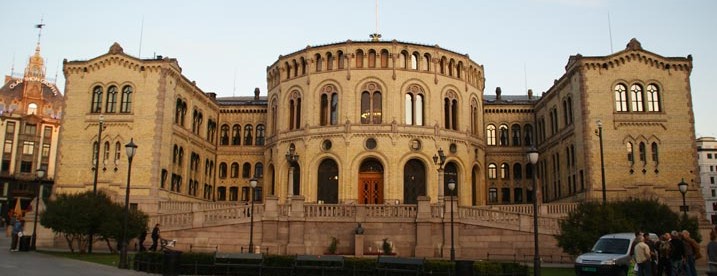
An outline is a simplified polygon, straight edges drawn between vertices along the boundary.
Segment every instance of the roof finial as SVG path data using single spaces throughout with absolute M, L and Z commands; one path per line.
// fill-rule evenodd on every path
M 379 32 L 379 21 L 378 4 L 378 0 L 376 0 L 375 3 L 375 7 L 376 25 L 376 32 L 370 35 L 371 41 L 376 42 L 380 40 L 381 36 L 381 35 Z
M 36 24 L 35 27 L 39 29 L 38 34 L 38 39 L 36 49 L 36 53 L 39 53 L 40 49 L 40 44 L 41 40 L 42 28 L 46 25 L 43 23 L 44 17 L 45 16 L 41 16 L 41 19 L 40 24 Z

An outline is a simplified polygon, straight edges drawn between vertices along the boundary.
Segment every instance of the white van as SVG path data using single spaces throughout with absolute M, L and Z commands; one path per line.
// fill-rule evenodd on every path
M 586 275 L 616 275 L 623 276 L 627 275 L 631 260 L 630 251 L 631 246 L 635 238 L 635 233 L 615 233 L 605 235 L 599 238 L 593 247 L 591 252 L 580 255 L 575 261 L 575 271 L 577 276 Z M 658 238 L 655 234 L 650 234 L 650 239 L 654 241 Z

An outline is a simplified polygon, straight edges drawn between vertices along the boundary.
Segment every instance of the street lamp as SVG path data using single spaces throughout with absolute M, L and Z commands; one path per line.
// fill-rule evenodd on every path
M 128 159 L 128 167 L 127 182 L 125 200 L 124 218 L 123 227 L 120 262 L 119 263 L 119 268 L 126 269 L 128 268 L 127 251 L 127 232 L 128 224 L 129 208 L 130 186 L 132 162 L 134 156 L 136 152 L 138 146 L 133 142 L 132 138 L 131 141 L 127 144 L 125 146 Z
M 679 190 L 682 195 L 683 203 L 681 207 L 682 210 L 685 217 L 687 217 L 688 206 L 686 204 L 685 195 L 687 191 L 688 187 L 688 185 L 685 181 L 684 183 L 684 178 L 682 178 L 681 182 L 677 184 Z
M 439 193 L 439 200 L 442 200 L 443 194 L 444 181 L 443 180 L 444 175 L 443 174 L 443 167 L 446 161 L 446 156 L 443 151 L 440 147 L 436 156 L 436 153 L 432 158 L 434 162 L 438 167 L 437 169 L 438 173 Z
M 253 212 L 254 208 L 255 190 L 257 183 L 258 182 L 256 178 L 253 178 L 249 181 L 251 188 L 250 187 L 251 193 L 251 197 L 250 218 L 250 234 L 249 249 L 249 253 L 254 253 L 253 236 L 253 226 L 254 216 Z
M 94 166 L 93 193 L 96 197 L 97 193 L 97 185 L 98 179 L 99 163 L 101 144 L 101 137 L 104 126 L 104 116 L 99 114 L 97 146 L 94 158 Z M 89 236 L 88 249 L 88 253 L 92 253 L 93 243 L 93 229 L 90 230 Z
M 288 180 L 289 184 L 287 188 L 288 193 L 287 194 L 287 200 L 293 196 L 295 192 L 294 189 L 294 174 L 295 166 L 298 162 L 299 156 L 296 152 L 294 144 L 289 145 L 289 149 L 285 155 L 286 158 L 289 165 L 289 178 Z
M 34 223 L 31 246 L 30 250 L 36 250 L 36 241 L 37 237 L 36 234 L 39 210 L 39 203 L 41 199 L 42 183 L 42 178 L 44 178 L 46 171 L 45 169 L 41 168 L 36 170 L 37 180 L 38 182 L 36 188 L 36 195 L 37 199 L 35 207 Z
M 596 122 L 598 129 L 596 130 L 596 134 L 599 138 L 600 153 L 601 173 L 602 193 L 602 197 L 603 205 L 606 204 L 606 193 L 605 172 L 604 160 L 603 145 L 603 134 L 602 130 L 603 128 L 603 124 L 601 120 L 597 120 Z
M 534 276 L 540 276 L 540 263 L 539 246 L 538 217 L 539 213 L 538 206 L 538 195 L 537 178 L 537 174 L 536 165 L 539 157 L 539 153 L 535 147 L 531 147 L 528 151 L 527 156 L 528 160 L 532 167 L 533 193 L 533 214 L 534 248 Z
M 450 227 L 451 237 L 450 260 L 455 262 L 454 234 L 454 223 L 453 204 L 454 198 L 453 198 L 456 185 L 456 181 L 453 179 L 449 179 L 448 183 L 448 187 L 451 192 L 450 217 Z

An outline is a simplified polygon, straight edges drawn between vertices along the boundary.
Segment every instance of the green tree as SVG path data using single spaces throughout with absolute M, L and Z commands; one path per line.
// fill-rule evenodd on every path
M 114 202 L 105 194 L 100 192 L 95 196 L 91 191 L 75 194 L 60 194 L 46 203 L 46 210 L 41 214 L 40 224 L 51 229 L 55 232 L 64 236 L 72 253 L 77 248 L 80 253 L 84 253 L 87 247 L 88 233 L 92 230 L 97 238 L 105 240 L 110 250 L 114 251 L 110 244 L 110 239 L 117 240 L 121 237 L 122 229 L 124 206 Z M 128 221 L 128 237 L 136 237 L 147 226 L 148 216 L 140 211 L 131 211 Z
M 693 238 L 698 241 L 702 240 L 698 231 L 698 223 L 696 218 L 681 217 L 670 209 L 667 205 L 660 203 L 655 199 L 630 199 L 623 201 L 609 202 L 605 205 L 598 202 L 583 202 L 560 223 L 561 233 L 556 238 L 560 247 L 568 254 L 577 255 L 590 251 L 594 243 L 600 236 L 611 233 L 640 231 L 659 234 L 673 230 L 687 229 Z

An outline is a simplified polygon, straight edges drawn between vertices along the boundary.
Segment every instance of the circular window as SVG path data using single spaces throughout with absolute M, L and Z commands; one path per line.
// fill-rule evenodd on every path
M 373 138 L 368 138 L 365 143 L 365 147 L 368 149 L 372 150 L 376 148 L 377 144 L 377 141 Z
M 322 143 L 322 149 L 325 151 L 327 151 L 331 149 L 332 147 L 332 142 L 329 140 L 324 140 Z
M 457 151 L 457 145 L 455 143 L 451 143 L 449 147 L 449 150 L 450 152 L 455 154 Z

